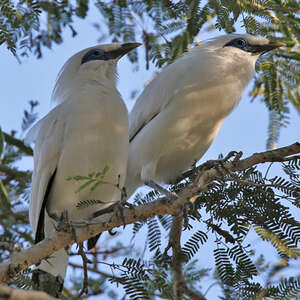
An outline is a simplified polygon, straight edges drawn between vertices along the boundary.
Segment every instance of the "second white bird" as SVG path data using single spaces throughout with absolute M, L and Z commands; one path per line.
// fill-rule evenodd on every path
M 266 39 L 252 36 L 247 34 L 242 35 L 232 34 L 215 38 L 194 48 L 166 68 L 150 82 L 138 99 L 129 116 L 130 145 L 127 174 L 125 187 L 129 197 L 140 185 L 158 182 L 171 183 L 185 170 L 191 167 L 192 163 L 200 159 L 214 140 L 224 120 L 240 101 L 243 92 L 254 74 L 256 61 L 261 54 L 281 46 L 283 43 L 273 43 Z

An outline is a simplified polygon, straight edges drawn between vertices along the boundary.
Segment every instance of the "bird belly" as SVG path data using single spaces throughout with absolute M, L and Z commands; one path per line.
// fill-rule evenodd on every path
M 84 108 L 79 109 L 77 117 L 74 111 L 71 120 L 76 120 L 76 123 L 67 120 L 65 140 L 61 155 L 58 164 L 56 174 L 47 205 L 47 211 L 51 214 L 55 214 L 58 216 L 66 209 L 71 220 L 80 220 L 89 218 L 93 212 L 106 207 L 115 202 L 120 200 L 121 196 L 120 188 L 116 188 L 117 184 L 122 188 L 124 184 L 126 171 L 128 151 L 128 124 L 126 110 L 122 111 L 112 111 L 113 108 L 107 107 L 102 102 L 100 111 L 95 106 L 93 111 L 88 109 L 85 116 Z M 103 179 L 106 183 L 100 183 L 94 191 L 90 189 L 97 181 L 95 179 L 88 187 L 81 189 L 80 187 L 89 181 L 88 179 L 79 180 L 69 179 L 75 176 L 89 176 L 89 174 L 103 171 L 106 167 L 108 169 Z M 85 200 L 94 200 L 101 201 L 101 203 L 82 208 L 78 208 L 79 202 Z M 115 118 L 116 122 L 112 122 L 110 118 Z

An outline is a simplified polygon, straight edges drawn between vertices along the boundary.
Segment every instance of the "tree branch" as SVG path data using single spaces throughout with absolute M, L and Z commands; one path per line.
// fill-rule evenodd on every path
M 23 141 L 16 138 L 11 135 L 8 134 L 4 132 L 3 133 L 5 141 L 9 144 L 17 147 L 25 154 L 29 156 L 33 156 L 33 151 L 31 147 L 25 145 Z
M 86 269 L 89 271 L 97 274 L 104 277 L 113 279 L 118 281 L 119 282 L 125 282 L 123 281 L 125 280 L 120 277 L 115 276 L 99 270 L 95 268 L 87 266 Z M 70 262 L 69 265 L 70 266 L 74 268 L 81 269 L 85 268 L 81 265 L 73 263 Z
M 207 170 L 202 170 L 194 182 L 178 194 L 179 198 L 172 201 L 165 198 L 161 198 L 155 201 L 133 208 L 124 209 L 124 214 L 127 225 L 139 221 L 144 221 L 149 218 L 159 215 L 169 214 L 174 215 L 179 211 L 183 210 L 184 206 L 190 201 L 190 198 L 209 189 L 209 185 L 220 175 L 216 169 L 211 169 Z M 27 249 L 21 252 L 17 253 L 11 255 L 10 259 L 0 265 L 0 282 L 6 282 L 18 274 L 22 270 L 38 262 L 62 248 L 74 243 L 74 235 L 70 232 L 65 232 L 61 231 L 54 234 L 54 235 Z M 289 146 L 270 151 L 255 154 L 245 159 L 224 164 L 226 168 L 231 171 L 243 170 L 258 164 L 268 162 L 281 162 L 286 160 L 288 156 L 300 153 L 300 143 L 296 143 Z M 116 227 L 123 226 L 123 219 L 115 215 L 106 215 L 101 216 L 101 222 L 92 221 L 87 225 L 81 224 L 81 226 L 78 225 L 76 232 L 78 242 L 82 242 L 104 231 L 110 230 Z
M 23 181 L 31 178 L 31 172 L 29 171 L 20 171 L 15 168 L 11 168 L 5 165 L 1 164 L 0 165 L 0 172 L 1 172 L 10 177 L 16 180 L 20 181 L 19 177 L 20 178 L 24 178 Z
M 172 272 L 174 285 L 173 286 L 173 292 L 174 300 L 182 300 L 184 295 L 188 295 L 190 300 L 205 300 L 206 298 L 199 294 L 189 289 L 185 280 L 183 272 L 183 265 L 182 261 L 183 259 L 181 249 L 181 243 L 180 243 L 182 231 L 183 221 L 183 212 L 181 211 L 178 215 L 174 216 L 171 230 L 170 235 L 170 239 L 169 243 L 172 247 L 173 258 L 172 263 Z
M 181 248 L 180 241 L 182 232 L 183 214 L 182 212 L 178 215 L 173 217 L 172 226 L 170 234 L 170 239 L 169 243 L 172 247 L 173 258 L 172 263 L 173 288 L 173 292 L 174 300 L 181 300 L 183 297 L 186 284 L 182 270 L 182 263 Z
M 280 19 L 276 16 L 270 11 L 269 12 L 269 8 L 266 8 L 260 4 L 254 1 L 252 1 L 251 6 L 255 9 L 253 10 L 260 11 L 265 11 L 273 21 L 273 22 L 278 23 L 280 22 Z
M 31 291 L 19 289 L 15 289 L 8 286 L 2 285 L 0 285 L 0 299 L 15 300 L 52 300 L 56 299 L 52 297 L 43 292 L 37 291 Z

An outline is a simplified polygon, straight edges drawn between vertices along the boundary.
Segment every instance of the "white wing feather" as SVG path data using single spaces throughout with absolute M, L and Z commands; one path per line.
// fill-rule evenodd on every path
M 45 117 L 38 122 L 29 132 L 29 138 L 36 141 L 34 153 L 34 164 L 35 166 L 32 178 L 32 189 L 30 201 L 29 216 L 31 226 L 34 233 L 36 233 L 39 218 L 45 194 L 49 181 L 57 166 L 63 138 L 64 134 L 64 122 L 60 115 L 67 103 L 63 103 L 55 108 Z
M 174 99 L 175 95 L 182 91 L 185 86 L 185 84 L 188 80 L 189 74 L 184 71 L 189 69 L 190 61 L 189 57 L 196 54 L 197 48 L 195 48 L 185 54 L 173 63 L 165 68 L 147 85 L 142 93 L 137 100 L 129 116 L 129 137 L 131 141 L 135 135 L 158 114 L 167 107 L 170 102 Z M 177 88 L 174 90 L 174 82 L 178 82 Z M 186 74 L 183 78 L 182 74 Z

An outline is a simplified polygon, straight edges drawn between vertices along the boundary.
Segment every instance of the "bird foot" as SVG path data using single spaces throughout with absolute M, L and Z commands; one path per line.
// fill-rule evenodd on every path
M 78 241 L 75 227 L 73 223 L 69 220 L 68 211 L 66 210 L 64 210 L 61 215 L 58 221 L 56 228 L 57 231 L 71 232 L 74 239 L 77 244 L 78 242 Z
M 242 152 L 241 152 L 232 151 L 228 153 L 225 158 L 221 159 L 214 160 L 210 160 L 201 165 L 201 170 L 208 170 L 213 168 L 217 169 L 216 170 L 219 174 L 221 178 L 223 181 L 226 175 L 227 174 L 231 174 L 231 171 L 227 168 L 225 164 L 233 157 L 232 163 L 236 163 L 240 158 L 242 156 Z
M 148 180 L 144 182 L 144 184 L 154 189 L 163 195 L 164 195 L 168 198 L 173 201 L 178 199 L 178 196 L 175 194 L 166 189 L 158 184 L 152 180 Z
M 96 211 L 97 212 L 93 213 L 92 218 L 95 218 L 100 216 L 104 214 L 111 213 L 115 213 L 115 215 L 120 216 L 122 219 L 124 227 L 125 229 L 126 222 L 124 214 L 124 208 L 126 207 L 132 209 L 134 209 L 135 206 L 130 203 L 126 202 L 127 196 L 125 188 L 123 188 L 121 194 L 121 200 L 115 203 L 104 209 Z

